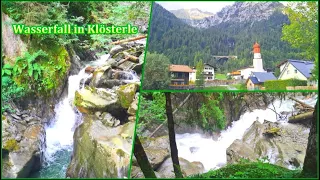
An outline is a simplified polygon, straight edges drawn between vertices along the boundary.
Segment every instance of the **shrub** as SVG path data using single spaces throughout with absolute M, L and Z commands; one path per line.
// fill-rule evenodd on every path
M 264 88 L 265 86 L 266 90 L 286 90 L 286 87 L 289 86 L 307 86 L 307 81 L 305 80 L 291 79 L 287 79 L 289 80 L 269 80 L 264 83 Z

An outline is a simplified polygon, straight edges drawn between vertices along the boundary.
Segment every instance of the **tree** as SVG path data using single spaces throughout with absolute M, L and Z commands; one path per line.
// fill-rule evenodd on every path
M 172 108 L 171 101 L 171 95 L 168 91 L 168 93 L 165 93 L 166 99 L 166 110 L 168 125 L 169 138 L 170 144 L 171 156 L 173 164 L 173 167 L 176 179 L 177 178 L 183 178 L 179 162 L 178 154 L 178 150 L 176 144 L 175 134 L 174 125 Z
M 145 177 L 146 178 L 157 178 L 153 170 L 151 165 L 150 164 L 146 154 L 138 136 L 136 134 L 135 136 L 134 153 L 135 156 L 137 160 L 137 162 Z
M 317 36 L 318 38 L 318 2 L 313 2 L 308 2 L 290 3 L 285 11 L 289 18 L 290 24 L 283 26 L 282 33 L 282 40 L 287 41 L 293 47 L 302 50 L 304 57 L 311 60 L 315 60 L 315 66 L 313 72 L 314 79 L 318 79 L 318 52 L 319 46 Z
M 201 59 L 197 64 L 196 67 L 196 84 L 197 88 L 202 88 L 204 85 L 204 75 L 203 73 L 204 65 Z
M 152 53 L 147 53 L 145 65 L 144 70 L 144 77 L 146 77 L 142 79 L 143 81 L 143 88 L 146 89 L 166 89 L 170 83 L 169 70 L 170 61 L 167 57 L 162 54 Z
M 311 126 L 308 139 L 308 142 L 306 154 L 303 167 L 302 176 L 305 177 L 309 177 L 316 178 L 318 169 L 317 164 L 317 122 L 318 115 L 317 117 L 318 103 L 317 101 L 311 122 Z

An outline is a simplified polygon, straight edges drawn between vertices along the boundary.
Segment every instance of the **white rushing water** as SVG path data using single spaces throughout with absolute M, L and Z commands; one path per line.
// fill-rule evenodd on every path
M 73 145 L 73 135 L 75 128 L 76 123 L 81 117 L 81 113 L 77 113 L 76 109 L 72 105 L 76 91 L 82 89 L 84 85 L 83 81 L 93 75 L 85 73 L 85 68 L 81 69 L 79 73 L 76 75 L 69 76 L 68 81 L 68 95 L 61 101 L 55 106 L 55 116 L 53 122 L 46 129 L 46 146 L 45 157 L 48 162 L 55 160 L 54 156 L 57 151 L 61 150 L 65 150 L 72 151 Z M 101 65 L 106 62 L 109 57 L 110 54 L 101 56 L 98 60 L 88 63 L 93 66 L 97 66 Z
M 211 169 L 215 169 L 219 168 L 227 163 L 227 158 L 226 151 L 229 146 L 237 139 L 242 139 L 243 136 L 246 130 L 257 120 L 262 123 L 266 120 L 272 122 L 280 121 L 275 113 L 271 109 L 275 108 L 278 113 L 283 112 L 292 112 L 295 102 L 291 100 L 285 100 L 281 102 L 279 99 L 274 102 L 274 107 L 271 105 L 269 105 L 269 109 L 264 110 L 258 109 L 243 114 L 238 121 L 234 121 L 226 130 L 222 131 L 220 137 L 215 142 L 212 138 L 204 137 L 200 133 L 188 134 L 190 133 L 182 134 L 177 134 L 176 139 L 179 156 L 191 162 L 194 161 L 200 161 L 204 165 L 205 171 L 209 171 Z M 307 101 L 301 100 L 313 106 L 315 104 L 316 98 L 312 98 L 313 100 L 308 99 Z M 287 119 L 282 119 L 281 122 L 285 124 L 287 123 Z M 272 156 L 270 154 L 271 160 L 272 162 Z M 272 154 L 271 150 L 269 153 Z

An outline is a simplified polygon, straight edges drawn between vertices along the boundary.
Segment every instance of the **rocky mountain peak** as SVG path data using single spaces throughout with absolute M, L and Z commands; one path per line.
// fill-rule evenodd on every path
M 205 18 L 214 15 L 213 13 L 209 12 L 203 11 L 197 8 L 192 8 L 190 9 L 185 9 L 171 10 L 170 12 L 174 14 L 177 18 L 181 19 L 192 20 L 200 20 Z
M 283 8 L 284 4 L 277 2 L 235 2 L 233 5 L 227 6 L 217 13 L 212 15 L 208 17 L 204 17 L 203 19 L 195 19 L 192 21 L 184 21 L 187 23 L 192 26 L 202 28 L 206 28 L 211 27 L 217 25 L 221 23 L 230 22 L 234 23 L 239 22 L 247 22 L 260 21 L 266 19 L 268 19 L 273 13 L 275 10 Z M 185 19 L 186 18 L 181 18 L 174 13 L 177 17 L 181 19 Z

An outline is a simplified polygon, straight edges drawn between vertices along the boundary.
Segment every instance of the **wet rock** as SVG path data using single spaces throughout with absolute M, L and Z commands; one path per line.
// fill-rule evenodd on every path
M 100 119 L 102 119 L 101 114 L 100 110 L 99 112 L 98 110 L 96 113 L 95 111 L 95 116 Z
M 117 45 L 115 46 L 111 49 L 109 53 L 111 56 L 111 57 L 118 53 L 127 49 L 129 49 L 125 46 L 121 45 Z
M 228 163 L 235 163 L 239 162 L 241 158 L 246 158 L 251 160 L 255 160 L 258 158 L 267 158 L 271 163 L 287 168 L 292 165 L 292 159 L 295 158 L 295 167 L 298 163 L 302 167 L 304 160 L 308 139 L 308 128 L 302 125 L 296 124 L 287 124 L 283 125 L 279 123 L 274 123 L 266 121 L 262 124 L 257 121 L 255 121 L 251 126 L 245 133 L 242 140 L 236 140 L 228 147 L 227 152 L 227 159 Z M 279 128 L 280 130 L 277 136 L 266 136 L 265 132 L 273 128 Z
M 133 101 L 130 105 L 127 112 L 129 113 L 127 114 L 134 115 L 132 116 L 136 115 L 136 112 L 138 108 L 138 101 L 139 93 L 136 93 L 135 97 Z
M 116 79 L 102 79 L 104 80 L 100 80 L 96 85 L 96 87 L 101 88 L 112 88 L 116 86 L 119 86 L 127 84 L 124 81 Z
M 110 127 L 103 125 L 101 121 L 96 121 L 85 118 L 84 122 L 80 126 L 76 128 L 74 136 L 74 149 L 72 159 L 67 171 L 67 177 L 74 178 L 112 178 L 117 177 L 122 178 L 127 175 L 130 161 L 132 142 L 131 143 L 134 127 L 134 123 L 127 123 L 123 125 L 115 127 Z
M 135 122 L 136 120 L 136 116 L 129 116 L 128 119 L 128 121 Z
M 90 66 L 89 66 L 85 68 L 85 73 L 88 73 L 89 74 L 94 72 L 95 70 L 96 69 Z
M 146 148 L 145 151 L 146 153 L 151 166 L 152 166 L 153 169 L 157 169 L 164 161 L 166 159 L 171 156 L 170 155 L 168 149 L 162 149 L 154 147 L 152 148 Z
M 4 154 L 3 161 L 4 167 L 3 173 L 3 177 L 10 178 L 16 178 L 27 177 L 31 171 L 35 171 L 39 170 L 43 161 L 43 152 L 42 150 L 45 146 L 45 128 L 39 124 L 28 127 L 25 131 L 23 135 L 24 137 L 19 143 L 15 140 L 11 140 L 11 148 Z M 8 140 L 5 145 L 5 146 L 9 147 Z
M 76 91 L 75 96 L 74 103 L 77 108 L 80 112 L 88 114 L 89 113 L 93 113 L 97 111 L 109 111 L 107 112 L 115 111 L 120 108 L 119 107 L 119 99 L 116 93 L 112 90 L 106 90 L 106 89 L 90 87 L 86 86 L 85 88 L 80 91 Z
M 102 123 L 107 126 L 114 127 L 119 126 L 120 124 L 120 120 L 119 120 L 114 117 L 109 113 L 104 112 L 101 116 L 102 117 L 101 120 Z
M 138 87 L 137 84 L 131 83 L 133 84 L 129 84 L 118 87 L 120 88 L 117 91 L 118 97 L 119 95 L 119 100 L 122 107 L 128 109 L 131 104 L 132 103 L 135 96 L 136 91 Z
M 21 120 L 21 116 L 20 118 L 19 116 L 15 114 L 11 114 L 11 115 L 14 119 Z
M 199 174 L 204 172 L 204 166 L 199 162 L 190 162 L 185 159 L 179 157 L 179 162 L 182 173 L 184 177 L 192 175 Z M 172 160 L 171 158 L 167 158 L 157 170 L 156 170 L 159 174 L 165 178 L 175 178 L 175 176 L 173 170 L 173 165 Z

